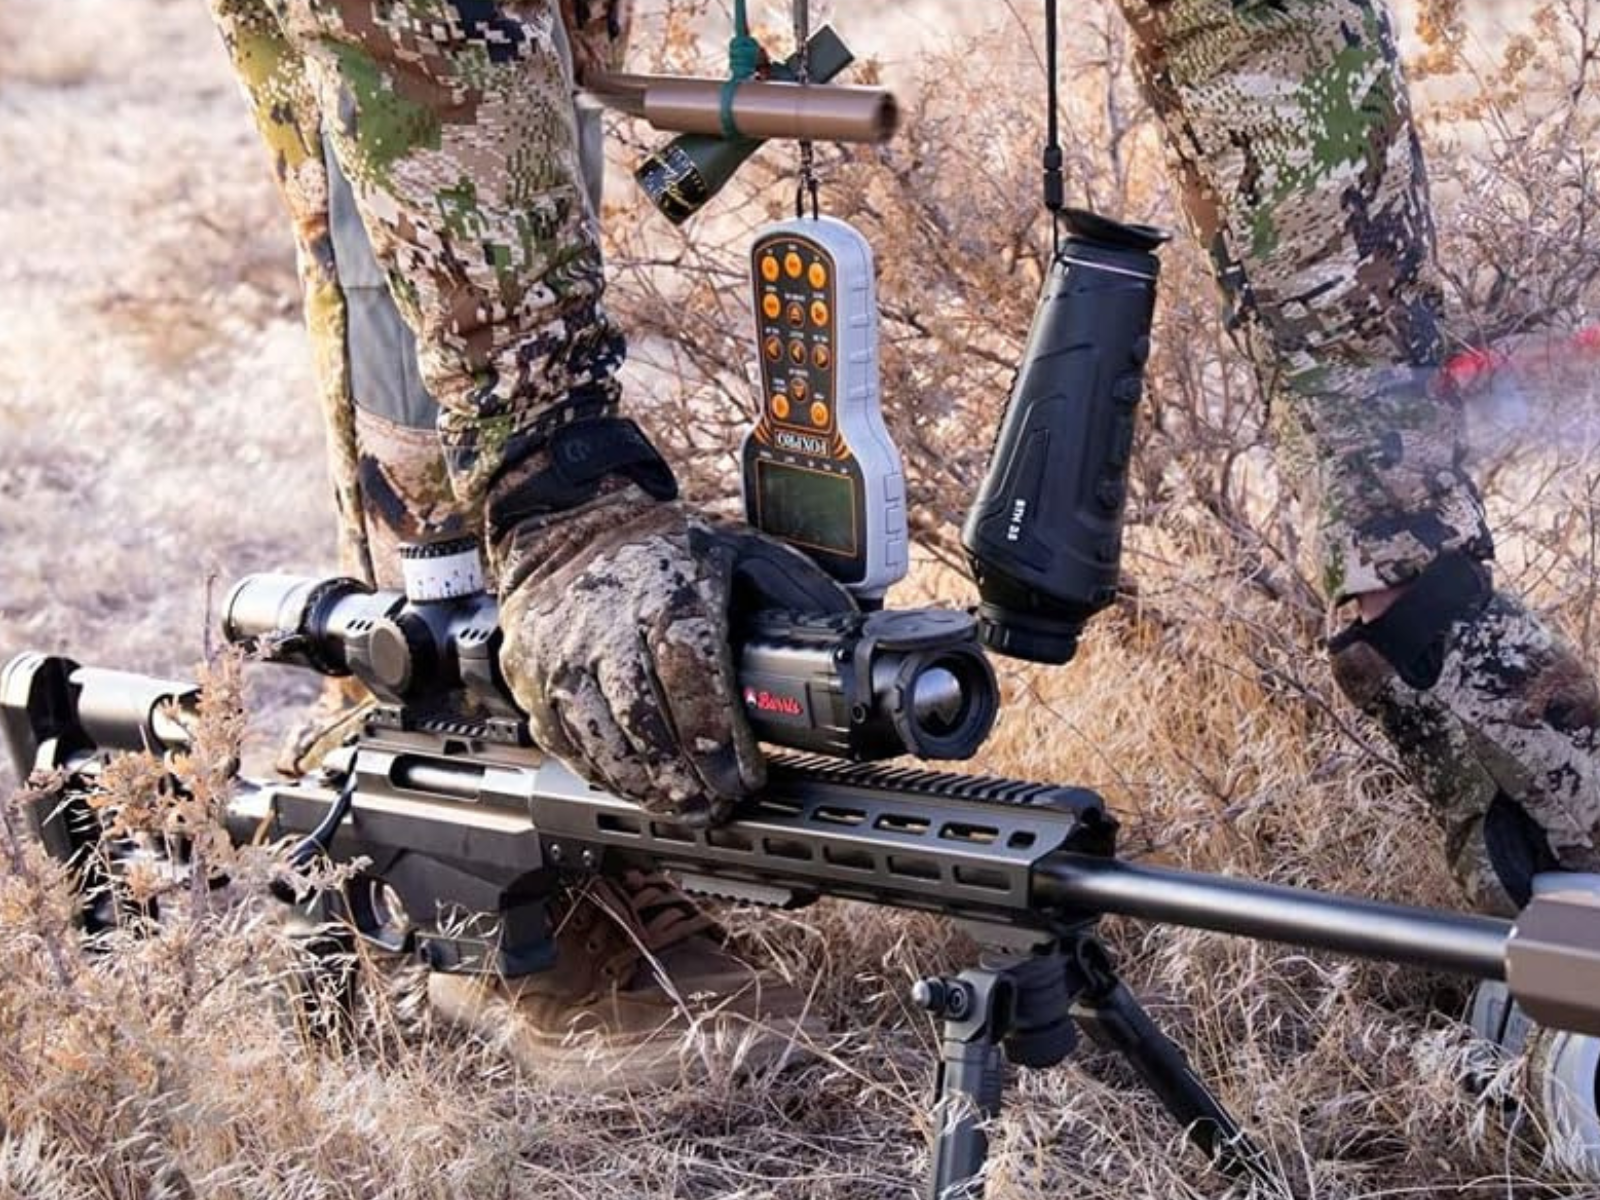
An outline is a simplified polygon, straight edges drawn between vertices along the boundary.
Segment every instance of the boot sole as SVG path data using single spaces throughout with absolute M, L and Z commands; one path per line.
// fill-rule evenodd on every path
M 547 1086 L 578 1087 L 590 1095 L 672 1087 L 683 1083 L 773 1071 L 812 1056 L 812 1047 L 827 1034 L 826 1023 L 815 1013 L 758 1019 L 736 1012 L 711 1011 L 686 1025 L 674 1016 L 652 1030 L 607 1034 L 584 1032 L 558 1035 L 533 1028 L 505 998 L 486 994 L 474 977 L 434 974 L 429 978 L 429 1000 L 434 1011 L 449 1025 L 464 1031 L 512 1059 Z

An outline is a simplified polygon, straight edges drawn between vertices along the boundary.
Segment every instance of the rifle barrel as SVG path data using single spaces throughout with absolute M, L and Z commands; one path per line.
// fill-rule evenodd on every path
M 1428 910 L 1348 897 L 1321 895 L 1310 891 L 1253 881 L 1067 854 L 1036 869 L 1036 886 L 1040 898 L 1051 904 L 1197 928 L 1496 979 L 1505 979 L 1510 922 L 1489 917 Z

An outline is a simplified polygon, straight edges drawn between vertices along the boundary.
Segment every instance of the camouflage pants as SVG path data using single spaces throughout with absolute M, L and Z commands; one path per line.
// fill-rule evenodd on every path
M 604 315 L 594 202 L 583 192 L 564 26 L 572 29 L 580 66 L 619 51 L 622 41 L 572 9 L 546 0 L 211 0 L 294 216 L 350 567 L 388 582 L 394 540 L 475 518 L 490 479 L 525 456 L 556 420 L 614 407 L 622 338 Z M 1285 469 L 1314 519 L 1326 592 L 1336 600 L 1412 580 L 1445 553 L 1485 560 L 1493 552 L 1480 500 L 1462 465 L 1459 402 L 1435 381 L 1442 350 L 1427 183 L 1392 28 L 1381 0 L 1122 0 L 1146 92 L 1164 126 L 1186 217 L 1212 258 L 1232 328 L 1270 400 Z M 1450 671 L 1430 688 L 1412 688 L 1368 652 L 1335 663 L 1344 688 L 1383 723 L 1443 822 L 1453 865 L 1470 895 L 1485 908 L 1509 905 L 1484 846 L 1488 810 L 1508 803 L 1546 844 L 1529 860 L 1594 870 L 1599 805 L 1593 684 L 1565 647 L 1508 597 L 1485 627 L 1453 631 Z M 400 387 L 375 382 L 412 358 L 402 329 L 388 343 L 364 330 L 362 288 L 392 297 L 405 326 L 418 332 L 416 379 Z M 372 250 L 340 246 L 341 176 Z M 382 341 L 381 370 L 363 370 L 364 353 Z
M 574 111 L 572 72 L 618 64 L 630 18 L 626 3 L 524 3 L 515 17 L 445 0 L 209 0 L 291 217 L 329 446 L 343 570 L 376 583 L 398 585 L 398 543 L 479 525 L 486 483 L 549 423 L 569 414 L 568 395 L 589 389 L 588 413 L 611 408 L 623 343 L 598 304 L 602 285 L 596 223 L 602 165 L 597 113 Z
M 1135 37 L 1135 58 L 1145 91 L 1164 127 L 1183 206 L 1195 234 L 1210 252 L 1232 332 L 1256 369 L 1273 414 L 1280 464 L 1314 521 L 1325 592 L 1335 600 L 1413 581 L 1446 555 L 1487 560 L 1493 550 L 1479 494 L 1464 471 L 1460 403 L 1441 376 L 1440 301 L 1427 182 L 1392 27 L 1381 0 L 1120 0 Z M 1594 870 L 1600 863 L 1600 694 L 1577 655 L 1513 598 L 1499 593 L 1436 633 L 1437 677 L 1409 681 L 1367 643 L 1349 644 L 1334 654 L 1335 676 L 1345 693 L 1381 723 L 1442 825 L 1452 870 L 1475 906 L 1504 913 L 1525 901 L 1531 874 L 1554 868 Z
M 1392 28 L 1382 0 L 1120 0 L 1135 37 L 1135 60 L 1144 89 L 1164 128 L 1182 203 L 1196 237 L 1210 253 L 1235 337 L 1253 362 L 1271 406 L 1283 467 L 1315 521 L 1325 591 L 1337 599 L 1408 581 L 1441 552 L 1457 550 L 1485 559 L 1492 549 L 1478 493 L 1462 469 L 1460 404 L 1445 390 L 1430 387 L 1442 358 L 1433 232 L 1425 171 Z

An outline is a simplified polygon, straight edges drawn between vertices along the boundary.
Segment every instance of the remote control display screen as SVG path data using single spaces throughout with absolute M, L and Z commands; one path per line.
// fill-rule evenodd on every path
M 797 545 L 819 549 L 843 556 L 858 554 L 854 493 L 851 481 L 848 477 L 760 460 L 757 464 L 757 493 L 759 508 L 759 527 L 768 534 Z

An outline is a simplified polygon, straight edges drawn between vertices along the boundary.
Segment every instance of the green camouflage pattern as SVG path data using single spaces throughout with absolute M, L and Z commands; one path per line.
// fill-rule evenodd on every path
M 1414 689 L 1368 644 L 1357 642 L 1333 654 L 1333 669 L 1342 691 L 1379 722 L 1398 750 L 1409 777 L 1430 804 L 1445 833 L 1446 850 L 1453 873 L 1472 903 L 1481 910 L 1512 916 L 1518 909 L 1492 859 L 1484 836 L 1484 820 L 1498 795 L 1516 804 L 1543 836 L 1544 845 L 1527 847 L 1519 865 L 1529 868 L 1600 872 L 1600 689 L 1577 654 L 1514 598 L 1498 592 L 1479 616 L 1456 624 L 1448 631 L 1443 671 L 1429 690 Z
M 1392 27 L 1381 0 L 1120 0 L 1134 35 L 1134 58 L 1148 98 L 1164 126 L 1181 203 L 1200 244 L 1209 249 L 1235 339 L 1255 366 L 1269 401 L 1283 468 L 1315 524 L 1324 587 L 1335 600 L 1407 582 L 1445 550 L 1487 559 L 1493 550 L 1479 495 L 1463 468 L 1460 405 L 1448 389 L 1433 386 L 1442 349 L 1438 323 L 1440 303 L 1426 175 Z
M 597 411 L 614 407 L 624 341 L 600 305 L 603 277 L 597 222 L 582 185 L 570 68 L 557 47 L 559 13 L 554 3 L 525 3 L 509 9 L 483 0 L 272 0 L 292 40 L 303 49 L 326 116 L 323 128 L 351 185 L 374 251 L 407 324 L 416 332 L 423 383 L 440 406 L 439 431 L 456 496 L 468 508 L 480 504 L 494 475 L 541 443 L 571 393 L 584 393 Z
M 624 342 L 599 305 L 603 284 L 596 220 L 580 180 L 565 18 L 573 50 L 590 69 L 618 66 L 630 17 L 628 4 L 528 3 L 509 13 L 481 0 L 212 0 L 213 12 L 268 150 L 295 228 L 338 503 L 343 568 L 379 584 L 397 581 L 396 543 L 472 523 L 494 475 L 532 452 L 560 421 L 614 411 Z M 407 324 L 417 332 L 422 380 L 441 409 L 437 438 L 418 438 L 368 412 L 351 390 L 345 303 L 329 238 L 324 137 L 352 186 L 369 238 Z
M 1211 255 L 1231 332 L 1256 369 L 1270 408 L 1280 464 L 1314 523 L 1325 593 L 1334 601 L 1408 582 L 1446 551 L 1489 559 L 1493 547 L 1480 497 L 1465 469 L 1460 399 L 1441 374 L 1440 296 L 1427 180 L 1391 22 L 1380 0 L 1120 0 L 1134 35 L 1134 57 L 1147 95 L 1165 129 L 1180 200 L 1193 231 Z M 1334 655 L 1335 676 L 1349 697 L 1381 723 L 1444 828 L 1451 867 L 1473 903 L 1491 912 L 1514 909 L 1483 840 L 1485 815 L 1500 794 L 1522 808 L 1562 868 L 1594 870 L 1600 827 L 1596 686 L 1576 656 L 1515 600 L 1500 595 L 1477 620 L 1452 631 L 1445 672 L 1427 692 L 1409 688 L 1371 646 L 1357 642 Z

